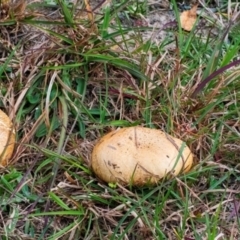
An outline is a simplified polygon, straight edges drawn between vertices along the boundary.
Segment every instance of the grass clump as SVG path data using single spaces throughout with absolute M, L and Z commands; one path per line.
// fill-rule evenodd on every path
M 6 12 L 0 23 L 1 33 L 0 76 L 1 82 L 0 105 L 9 115 L 17 128 L 16 148 L 10 167 L 1 170 L 0 189 L 0 234 L 3 239 L 82 239 L 237 239 L 239 235 L 239 156 L 239 73 L 238 60 L 239 45 L 236 37 L 232 36 L 231 44 L 225 39 L 231 28 L 216 40 L 210 36 L 204 39 L 194 32 L 187 33 L 176 27 L 168 30 L 175 33 L 174 49 L 169 49 L 164 45 L 142 40 L 141 31 L 154 31 L 145 26 L 128 26 L 123 23 L 119 11 L 131 11 L 131 2 L 125 1 L 112 6 L 98 4 L 95 8 L 86 1 L 79 6 L 70 5 L 64 1 L 57 1 L 57 7 L 42 11 L 42 5 L 31 4 L 27 7 L 23 1 L 17 10 Z M 109 186 L 97 179 L 91 171 L 90 166 L 91 150 L 97 139 L 105 133 L 118 127 L 130 126 L 142 125 L 161 129 L 187 142 L 196 157 L 194 169 L 190 173 L 172 180 L 167 180 L 152 188 L 127 188 L 121 185 Z M 142 1 L 139 18 L 146 12 L 142 7 Z

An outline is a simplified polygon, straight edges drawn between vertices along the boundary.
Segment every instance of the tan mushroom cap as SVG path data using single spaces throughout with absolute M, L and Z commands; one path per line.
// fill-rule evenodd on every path
M 2 111 L 0 109 L 0 165 L 5 166 L 9 163 L 8 162 L 12 155 L 14 148 L 15 138 L 15 134 L 12 123 L 8 116 Z
M 159 130 L 141 127 L 129 127 L 114 131 L 107 134 L 103 137 L 100 140 L 95 146 L 92 153 L 92 169 L 98 177 L 106 182 L 111 183 L 119 182 L 123 184 L 141 185 L 150 184 L 155 184 L 167 175 L 171 176 L 175 176 L 179 174 L 188 172 L 191 168 L 193 161 L 193 156 L 190 150 L 184 142 L 165 133 Z

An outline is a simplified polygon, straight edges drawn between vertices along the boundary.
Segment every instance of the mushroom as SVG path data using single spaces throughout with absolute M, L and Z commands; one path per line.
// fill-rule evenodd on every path
M 162 179 L 168 176 L 172 177 L 182 173 L 188 172 L 191 168 L 193 161 L 193 155 L 184 142 L 163 132 L 163 131 L 138 126 L 136 127 L 124 128 L 108 133 L 99 140 L 93 149 L 91 161 L 92 169 L 99 178 L 108 183 L 116 183 L 118 182 L 125 185 L 134 185 L 139 186 L 149 184 L 157 184 Z
M 1 166 L 5 166 L 9 163 L 8 162 L 12 155 L 14 148 L 15 138 L 15 134 L 12 123 L 8 116 L 2 111 L 0 109 L 0 164 Z

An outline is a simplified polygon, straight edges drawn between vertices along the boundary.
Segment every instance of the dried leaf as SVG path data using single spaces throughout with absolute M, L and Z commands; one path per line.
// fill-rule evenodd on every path
M 195 5 L 189 10 L 182 12 L 180 16 L 180 20 L 181 26 L 184 30 L 189 31 L 191 31 L 197 19 L 197 10 L 198 4 Z
M 9 16 L 19 17 L 23 16 L 26 8 L 27 3 L 26 0 L 19 0 L 15 3 L 12 3 L 8 0 L 0 0 L 0 19 L 5 19 L 11 17 Z
M 0 0 L 0 18 L 1 20 L 6 18 L 8 16 L 9 10 L 9 0 L 2 0 L 2 1 Z
M 26 7 L 27 3 L 26 0 L 19 0 L 17 4 L 12 4 L 12 6 L 10 8 L 12 12 L 13 12 L 15 16 L 18 15 L 18 16 L 24 14 Z
M 92 24 L 92 28 L 94 32 L 97 32 L 97 27 L 95 23 L 94 22 L 94 15 L 92 9 L 90 5 L 89 0 L 84 0 L 87 12 L 88 12 L 88 18 L 91 22 Z
M 2 5 L 11 3 L 10 2 L 10 0 L 1 0 L 0 3 Z
M 85 3 L 86 9 L 88 13 L 88 17 L 91 22 L 95 21 L 94 20 L 93 12 L 91 7 L 89 3 L 89 0 L 85 0 Z

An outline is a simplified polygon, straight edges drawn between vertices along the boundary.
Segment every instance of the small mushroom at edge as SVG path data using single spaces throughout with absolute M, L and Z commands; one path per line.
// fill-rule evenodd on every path
M 13 125 L 11 121 L 7 115 L 2 111 L 0 109 L 0 165 L 4 167 L 8 165 L 8 162 L 11 157 L 13 153 L 15 141 L 15 132 L 13 128 Z

